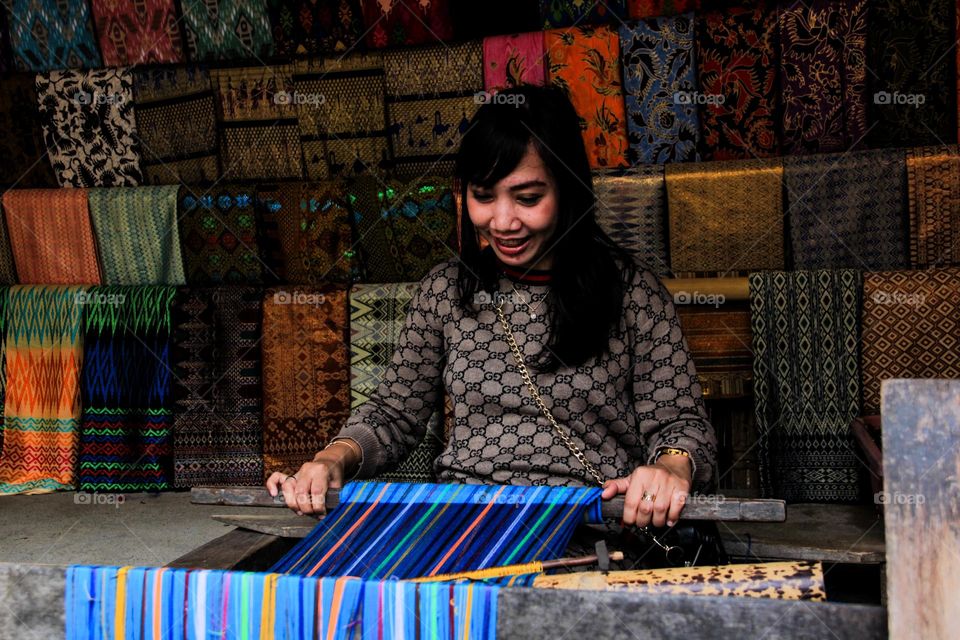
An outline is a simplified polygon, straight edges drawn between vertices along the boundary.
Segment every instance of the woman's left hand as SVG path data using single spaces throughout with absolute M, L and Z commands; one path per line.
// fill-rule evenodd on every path
M 677 522 L 691 488 L 691 462 L 687 456 L 662 455 L 655 464 L 636 468 L 628 477 L 612 479 L 606 482 L 603 489 L 602 497 L 605 501 L 619 494 L 626 494 L 623 516 L 623 524 L 643 527 L 652 523 L 655 527 L 672 526 Z

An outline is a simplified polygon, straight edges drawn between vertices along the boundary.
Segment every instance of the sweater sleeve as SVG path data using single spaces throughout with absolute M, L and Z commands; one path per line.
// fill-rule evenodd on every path
M 429 419 L 442 397 L 442 375 L 445 359 L 442 319 L 437 312 L 439 290 L 446 290 L 447 285 L 439 267 L 435 267 L 421 282 L 417 291 L 411 301 L 395 352 L 381 382 L 367 401 L 355 409 L 335 438 L 351 438 L 359 444 L 362 451 L 362 462 L 354 478 L 369 478 L 396 467 L 425 435 Z
M 667 447 L 683 449 L 689 453 L 693 464 L 692 491 L 703 491 L 712 489 L 717 455 L 716 434 L 707 417 L 702 396 L 702 389 L 696 375 L 695 367 L 682 332 L 671 294 L 653 273 L 640 270 L 630 290 L 627 320 L 633 324 L 632 339 L 633 370 L 632 381 L 633 402 L 641 434 L 645 438 L 649 455 L 647 464 L 652 464 L 659 451 Z

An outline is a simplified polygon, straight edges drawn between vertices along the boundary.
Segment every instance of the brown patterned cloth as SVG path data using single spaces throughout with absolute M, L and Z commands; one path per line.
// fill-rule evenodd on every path
M 880 389 L 882 380 L 897 378 L 960 378 L 960 268 L 944 268 L 921 271 L 890 271 L 864 274 L 864 292 L 862 322 L 862 358 L 864 410 L 867 414 L 879 413 L 881 405 Z
M 667 253 L 665 185 L 662 165 L 640 165 L 624 172 L 594 173 L 594 186 L 597 202 L 596 214 L 598 223 L 607 234 L 648 268 L 659 275 L 667 275 L 670 266 Z
M 689 164 L 677 163 L 667 165 L 665 170 L 670 230 L 670 250 L 672 269 L 678 278 L 682 274 L 697 275 L 705 273 L 735 274 L 753 270 L 782 269 L 784 265 L 784 233 L 782 203 L 783 164 L 779 159 L 770 159 Z
M 732 301 L 711 306 L 685 303 L 685 298 L 677 292 L 674 298 L 683 333 L 694 361 L 705 399 L 743 397 L 751 395 L 753 358 L 749 303 Z
M 0 157 L 4 158 L 0 166 L 0 185 L 9 185 L 22 188 L 29 187 L 57 187 L 57 181 L 50 164 L 44 144 L 34 74 L 23 73 L 4 76 L 0 93 Z
M 299 178 L 303 173 L 297 116 L 290 65 L 268 66 L 211 70 L 211 75 L 220 106 L 221 124 L 221 165 L 224 178 L 245 180 Z
M 178 67 L 166 66 L 137 70 L 134 74 L 134 96 L 136 107 L 137 131 L 141 144 L 144 179 L 147 184 L 198 184 L 214 182 L 220 177 L 217 146 L 218 132 L 215 101 L 208 70 L 194 66 Z
M 382 56 L 379 52 L 335 58 L 314 59 L 296 62 L 293 78 L 301 141 L 307 178 L 321 180 L 339 176 L 355 176 L 366 172 L 381 173 L 390 168 L 392 156 L 386 133 L 385 82 Z
M 346 289 L 293 286 L 266 290 L 263 308 L 263 349 L 264 477 L 275 471 L 294 472 L 313 457 L 344 424 L 350 413 L 350 368 L 348 348 L 348 303 Z
M 18 283 L 15 265 L 7 229 L 6 217 L 3 212 L 2 199 L 0 199 L 0 285 L 9 285 Z M 0 436 L 0 443 L 2 443 L 2 436 Z
M 910 222 L 909 238 L 910 244 L 910 264 L 914 267 L 947 266 L 960 264 L 960 156 L 957 145 L 949 145 L 945 147 L 923 147 L 908 149 L 906 158 Z

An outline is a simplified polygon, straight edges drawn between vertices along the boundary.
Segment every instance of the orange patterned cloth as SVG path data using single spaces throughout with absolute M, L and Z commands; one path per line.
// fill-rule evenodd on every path
M 960 155 L 957 145 L 948 145 L 943 147 L 920 147 L 907 150 L 906 158 L 910 228 L 910 265 L 915 268 L 960 265 Z
M 83 351 L 81 327 L 85 288 L 62 286 L 15 286 L 10 289 L 6 320 L 4 427 L 3 449 L 0 458 L 0 494 L 39 493 L 74 488 L 79 438 L 79 421 L 81 408 L 79 383 Z
M 548 64 L 547 77 L 548 84 L 559 86 L 566 91 L 580 117 L 583 137 L 591 167 L 595 169 L 628 166 L 626 155 L 628 145 L 625 108 L 621 78 L 619 37 L 617 32 L 608 26 L 580 26 L 572 28 L 545 31 L 545 47 Z
M 12 251 L 20 283 L 27 284 L 101 284 L 101 276 L 88 204 L 88 190 L 77 188 L 65 189 L 38 189 L 10 190 L 3 195 L 3 203 Z
M 350 412 L 350 364 L 348 348 L 348 303 L 346 289 L 291 286 L 266 290 L 263 307 L 262 372 L 264 422 L 263 445 L 265 478 L 275 471 L 294 472 L 313 457 L 344 424 Z

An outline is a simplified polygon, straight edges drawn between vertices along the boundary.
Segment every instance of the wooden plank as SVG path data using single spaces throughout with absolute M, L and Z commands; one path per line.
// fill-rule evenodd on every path
M 172 568 L 213 569 L 233 569 L 251 571 L 263 571 L 268 569 L 293 546 L 294 541 L 275 536 L 239 529 L 235 529 L 193 550 L 165 565 Z
M 308 516 L 298 516 L 294 515 L 286 516 L 258 515 L 222 515 L 216 514 L 209 517 L 219 522 L 251 531 L 280 537 L 301 539 L 307 536 L 316 525 L 319 519 Z
M 884 478 L 883 498 L 887 540 L 887 600 L 890 635 L 894 640 L 918 638 L 941 640 L 957 638 L 956 616 L 960 603 L 960 380 L 889 380 L 882 383 L 882 443 Z
M 783 522 L 786 517 L 786 509 L 784 500 L 737 498 L 729 498 L 724 496 L 702 495 L 692 495 L 688 501 L 682 513 L 683 520 Z M 191 490 L 191 502 L 195 504 L 230 506 L 253 506 L 287 508 L 282 496 L 272 497 L 264 487 L 196 487 Z M 618 520 L 623 513 L 623 496 L 618 496 L 601 504 L 603 518 Z M 339 490 L 333 488 L 327 492 L 325 502 L 327 510 L 331 510 L 339 504 Z
M 784 523 L 747 523 L 743 522 L 721 523 L 718 527 L 725 549 L 729 555 L 754 561 L 763 560 L 803 560 L 833 563 L 881 563 L 885 561 L 883 523 L 871 505 L 791 504 Z

